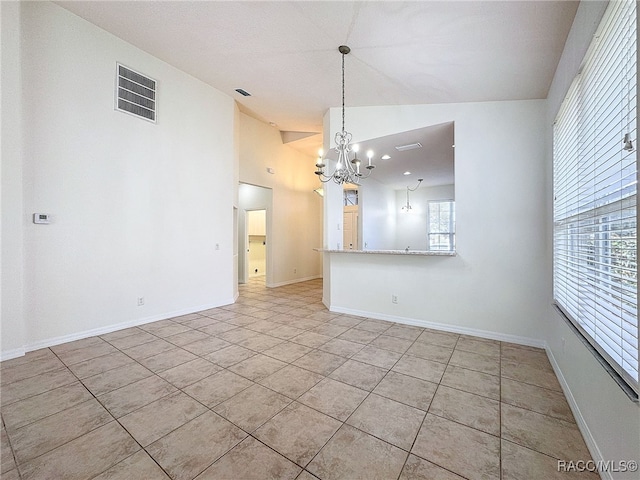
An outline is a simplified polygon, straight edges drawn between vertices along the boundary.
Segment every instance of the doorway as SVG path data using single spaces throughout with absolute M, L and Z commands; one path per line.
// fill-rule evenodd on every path
M 272 255 L 271 246 L 268 240 L 271 236 L 271 214 L 273 198 L 273 191 L 269 188 L 244 183 L 240 183 L 239 187 L 237 236 L 238 250 L 237 266 L 238 270 L 238 284 L 244 284 L 255 277 L 262 277 L 266 285 L 272 284 Z
M 247 233 L 247 244 L 248 274 L 249 278 L 256 277 L 264 277 L 266 274 L 266 246 L 267 242 L 266 227 L 266 210 L 251 210 L 246 212 L 246 217 L 247 225 L 246 229 Z

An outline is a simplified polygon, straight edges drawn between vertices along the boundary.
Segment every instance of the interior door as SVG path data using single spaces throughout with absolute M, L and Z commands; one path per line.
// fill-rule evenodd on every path
M 343 227 L 343 241 L 344 249 L 358 249 L 358 206 L 348 206 L 344 208 Z

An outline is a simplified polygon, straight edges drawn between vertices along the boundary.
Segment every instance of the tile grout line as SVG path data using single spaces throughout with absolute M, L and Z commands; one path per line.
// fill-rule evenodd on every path
M 11 440 L 8 434 L 4 420 L 4 416 L 0 421 L 1 421 L 1 428 L 5 430 L 5 434 L 7 438 L 7 441 L 9 444 L 10 451 L 14 462 L 15 468 L 18 474 L 18 477 L 21 478 L 22 476 L 20 472 L 18 460 Z M 12 469 L 7 472 L 10 472 L 15 469 Z
M 76 376 L 74 372 L 73 373 L 65 363 L 65 366 L 77 379 L 83 386 L 92 396 L 107 412 L 113 419 L 115 421 L 123 428 L 132 439 L 132 440 L 136 442 L 141 449 L 137 451 L 131 455 L 123 459 L 115 464 L 110 466 L 105 470 L 97 475 L 96 476 L 100 475 L 110 469 L 127 459 L 139 452 L 138 451 L 143 450 L 164 473 L 171 479 L 171 476 L 158 462 L 153 456 L 148 453 L 146 449 L 125 426 L 121 423 L 119 419 L 125 417 L 125 416 L 140 410 L 145 407 L 156 401 L 164 399 L 173 394 L 178 392 L 182 393 L 198 403 L 204 407 L 206 411 L 199 415 L 189 420 L 183 424 L 173 429 L 156 440 L 153 443 L 165 437 L 174 431 L 193 420 L 203 415 L 209 411 L 217 415 L 219 415 L 206 405 L 202 404 L 200 401 L 193 397 L 188 394 L 181 389 L 175 386 L 173 383 L 169 382 L 161 377 L 155 372 L 148 369 L 152 374 L 148 378 L 154 375 L 173 386 L 173 387 L 177 389 L 177 392 L 172 392 L 137 408 L 125 414 L 120 417 L 116 418 L 102 402 L 85 386 L 81 379 Z M 114 346 L 117 350 L 126 355 L 134 361 L 145 368 L 144 365 L 140 364 L 139 361 L 131 357 L 117 347 Z M 111 391 L 106 393 L 110 393 L 126 387 L 137 382 L 133 382 L 122 386 L 117 389 Z M 66 444 L 91 432 L 86 432 L 86 433 L 69 441 L 64 443 Z M 55 448 L 57 449 L 63 445 L 61 445 Z M 44 453 L 36 457 L 35 458 L 45 454 Z M 51 352 L 56 356 L 55 352 Z M 201 359 L 203 357 L 197 356 Z M 100 428 L 99 426 L 95 429 Z M 49 451 L 56 450 L 54 449 Z M 96 429 L 90 430 L 92 431 Z
M 51 350 L 52 354 L 56 356 L 65 366 L 69 372 L 73 375 L 82 386 L 101 407 L 104 408 L 108 415 L 123 428 L 132 439 L 133 441 L 137 443 L 141 450 L 145 450 L 142 446 L 118 420 L 97 398 L 82 382 L 73 371 L 71 371 L 67 365 L 60 359 L 57 353 Z M 31 462 L 36 459 L 41 457 L 62 447 L 106 425 L 113 422 L 110 421 L 102 425 L 96 427 L 86 432 L 79 436 L 65 442 L 61 444 L 50 450 L 48 450 L 28 460 L 25 464 Z M 52 416 L 63 411 L 68 410 L 75 407 L 81 404 L 77 404 L 69 407 L 65 409 L 37 420 L 38 421 Z M 16 460 L 16 464 L 20 478 L 22 477 L 20 469 L 20 465 Z M 115 465 L 111 465 L 107 469 L 111 468 Z M 36 423 L 35 421 L 30 424 Z M 85 401 L 80 403 L 86 403 Z M 100 472 L 99 475 L 104 472 Z M 87 348 L 92 348 L 90 347 L 84 347 Z M 90 398 L 87 402 L 91 400 Z M 136 451 L 134 454 L 138 452 Z M 130 456 L 125 458 L 129 458 Z M 14 455 L 15 458 L 15 452 Z
M 401 355 L 387 371 L 380 381 L 377 382 L 375 386 L 371 389 L 367 395 L 358 405 L 345 420 L 342 425 L 348 425 L 368 435 L 370 435 L 386 443 L 402 450 L 406 452 L 406 450 L 402 449 L 401 448 L 374 435 L 357 428 L 352 425 L 348 424 L 347 422 L 351 417 L 369 397 L 373 392 L 373 391 L 392 370 L 403 357 L 406 353 L 417 340 L 418 336 L 413 341 L 409 347 Z M 413 447 L 413 443 L 415 443 L 415 437 L 414 440 L 404 460 L 402 467 L 399 472 L 398 477 L 399 478 L 403 471 L 405 466 L 408 459 L 411 454 L 411 450 Z M 426 418 L 426 413 L 425 411 L 425 415 L 421 423 L 420 428 L 418 428 L 418 433 L 416 433 L 416 439 L 422 424 L 423 421 L 424 423 L 424 418 Z M 382 335 L 388 330 L 392 327 L 391 326 L 385 330 L 386 331 L 381 332 L 377 338 Z M 329 439 L 322 448 L 318 451 L 314 457 L 324 448 L 330 439 Z M 341 429 L 339 429 L 335 432 L 337 433 L 337 431 Z M 401 353 L 399 352 L 394 352 L 397 353 Z M 370 342 L 369 344 L 366 345 L 370 345 Z M 394 399 L 389 399 L 392 400 Z
M 403 470 L 412 452 L 418 437 L 426 419 L 429 414 L 429 410 L 436 395 L 441 385 L 442 378 L 444 377 L 444 371 L 438 383 L 431 400 L 420 425 L 418 432 L 413 440 L 412 444 L 409 450 L 409 455 L 405 461 L 405 465 L 403 466 Z M 413 453 L 416 456 L 423 459 L 428 462 L 432 463 L 437 466 L 462 477 L 462 475 L 432 461 Z M 450 359 L 453 353 L 458 342 L 460 337 L 458 336 L 454 345 L 452 352 L 452 354 L 449 358 Z M 448 366 L 449 362 L 445 365 Z M 446 373 L 446 366 L 445 371 Z
M 180 392 L 204 407 L 206 411 L 172 430 L 161 437 L 157 441 L 165 437 L 184 425 L 203 415 L 209 411 L 215 414 L 220 416 L 230 423 L 243 431 L 245 430 L 230 421 L 213 410 L 214 407 L 210 407 L 204 404 L 184 391 L 183 389 L 188 387 L 210 376 L 213 376 L 226 370 L 237 375 L 240 375 L 236 373 L 228 369 L 228 368 L 244 361 L 242 360 L 226 367 L 223 367 L 203 357 L 227 347 L 215 350 L 206 354 L 195 354 L 196 358 L 179 363 L 168 368 L 158 371 L 154 371 L 143 365 L 139 360 L 132 357 L 122 350 L 109 342 L 98 335 L 97 337 L 108 344 L 114 348 L 119 352 L 124 354 L 134 362 L 151 372 L 151 374 L 148 378 L 154 375 L 164 381 L 170 384 L 174 388 L 178 390 L 163 396 L 162 397 L 142 406 L 120 417 L 121 418 L 129 414 L 137 411 L 145 407 L 154 402 L 165 398 L 170 395 Z M 292 401 L 279 410 L 272 416 L 250 432 L 246 432 L 248 437 L 250 436 L 259 442 L 285 458 L 288 458 L 283 455 L 273 448 L 265 444 L 253 435 L 257 430 L 270 421 L 284 410 L 290 406 L 295 402 L 302 403 L 297 401 L 306 393 L 312 389 L 321 382 L 326 379 L 330 379 L 344 384 L 349 386 L 354 387 L 354 386 L 340 380 L 329 377 L 333 372 L 350 360 L 370 366 L 379 367 L 360 360 L 352 358 L 369 346 L 396 353 L 397 353 L 401 356 L 388 368 L 384 368 L 386 371 L 383 377 L 369 390 L 368 390 L 366 395 L 351 412 L 351 413 L 344 421 L 337 419 L 341 424 L 336 431 L 322 446 L 305 466 L 301 466 L 302 471 L 307 471 L 306 468 L 316 457 L 321 450 L 331 441 L 335 435 L 345 424 L 349 425 L 347 422 L 352 416 L 355 412 L 371 395 L 377 387 L 387 376 L 393 369 L 402 358 L 406 355 L 411 356 L 415 356 L 410 353 L 406 353 L 416 344 L 420 335 L 413 340 L 408 348 L 402 353 L 391 350 L 387 348 L 370 344 L 375 340 L 381 336 L 387 334 L 385 335 L 395 338 L 402 339 L 405 337 L 398 337 L 394 335 L 390 335 L 386 333 L 389 329 L 396 325 L 401 325 L 393 322 L 389 322 L 390 326 L 386 328 L 386 330 L 379 332 L 369 332 L 372 333 L 377 333 L 377 336 L 372 339 L 367 343 L 362 344 L 359 342 L 354 342 L 351 340 L 341 339 L 345 341 L 359 344 L 361 347 L 358 351 L 348 356 L 337 355 L 337 356 L 345 359 L 343 363 L 339 366 L 329 372 L 325 376 L 324 374 L 320 374 L 323 378 L 308 388 L 302 393 L 295 398 L 291 399 L 292 398 L 286 395 L 283 396 Z M 212 374 L 206 376 L 201 379 L 181 388 L 175 387 L 177 386 L 160 376 L 160 372 L 161 373 L 172 368 L 175 368 L 190 362 L 190 361 L 194 361 L 197 359 L 202 359 L 221 369 L 219 371 Z M 263 387 L 280 395 L 284 395 L 283 394 L 272 389 L 266 386 L 259 383 L 259 381 L 264 379 L 279 372 L 288 366 L 292 366 L 303 369 L 307 371 L 317 374 L 319 373 L 297 365 L 293 363 L 299 359 L 313 352 L 318 352 L 330 354 L 335 355 L 335 353 L 325 351 L 320 349 L 323 345 L 337 339 L 342 335 L 352 330 L 357 329 L 358 324 L 359 325 L 367 319 L 366 317 L 362 317 L 363 319 L 357 324 L 350 326 L 343 332 L 336 336 L 328 335 L 331 339 L 323 344 L 316 347 L 310 347 L 311 351 L 291 361 L 287 361 L 283 362 L 285 365 L 265 377 L 255 381 L 249 378 L 247 379 L 253 383 L 250 386 L 238 392 L 232 396 L 228 399 L 218 403 L 223 403 L 228 400 L 239 394 L 254 385 L 259 385 Z M 258 316 L 254 317 L 249 313 L 239 313 L 240 316 L 249 316 L 256 319 L 256 322 L 250 324 L 242 325 L 237 325 L 229 323 L 224 320 L 218 320 L 214 318 L 207 315 L 203 315 L 199 314 L 201 318 L 212 318 L 218 323 L 222 322 L 227 323 L 234 326 L 233 330 L 234 329 L 241 328 L 255 332 L 259 335 L 265 335 L 280 341 L 281 342 L 273 347 L 266 348 L 260 351 L 248 349 L 256 353 L 254 355 L 264 355 L 270 358 L 275 358 L 263 352 L 278 345 L 285 343 L 293 343 L 297 345 L 304 345 L 292 341 L 292 339 L 284 339 L 270 335 L 268 332 L 262 332 L 258 330 L 252 330 L 250 326 L 254 323 L 262 322 L 266 322 L 270 321 L 269 319 L 279 314 L 271 315 L 271 317 L 261 318 Z M 502 478 L 502 441 L 510 441 L 502 438 L 502 405 L 505 404 L 511 405 L 512 404 L 506 402 L 502 402 L 502 364 L 503 358 L 502 354 L 503 350 L 504 342 L 499 342 L 500 346 L 500 351 L 498 372 L 499 372 L 497 376 L 499 380 L 499 395 L 500 399 L 498 400 L 500 407 L 500 414 L 499 418 L 500 426 L 500 432 L 499 436 L 500 442 L 500 451 L 499 455 L 500 459 L 500 475 Z M 52 353 L 62 364 L 67 371 L 88 391 L 92 398 L 98 401 L 99 404 L 106 410 L 113 420 L 117 421 L 120 425 L 134 440 L 139 445 L 142 450 L 146 450 L 126 429 L 120 422 L 119 419 L 114 417 L 109 410 L 105 408 L 101 401 L 85 386 L 83 381 L 72 371 L 71 372 L 70 366 L 63 362 L 60 358 L 56 353 L 49 349 Z M 403 465 L 403 469 L 405 467 L 417 438 L 431 407 L 431 402 L 428 406 L 419 428 L 418 427 L 418 432 L 413 440 L 412 444 L 408 451 L 396 446 L 392 443 L 387 441 L 380 438 L 375 435 L 371 434 L 351 425 L 349 426 L 363 433 L 386 443 L 400 449 L 407 453 L 407 457 L 406 457 Z M 321 324 L 310 328 L 309 327 L 302 329 L 303 331 L 301 335 L 308 332 L 315 333 L 321 335 L 323 334 L 313 331 L 321 326 L 334 325 L 340 325 L 338 324 L 332 324 L 331 321 L 335 319 L 340 317 L 341 315 L 336 316 L 325 320 L 319 320 L 311 319 L 317 312 L 310 311 L 311 313 L 304 317 L 298 317 L 301 319 L 307 319 L 307 318 L 320 323 Z M 149 334 L 157 338 L 131 347 L 132 348 L 149 343 L 158 339 L 168 343 L 172 345 L 176 350 L 179 349 L 184 351 L 189 352 L 189 350 L 183 349 L 184 345 L 177 345 L 172 342 L 165 337 L 162 337 L 152 331 L 151 332 L 143 329 L 139 329 L 144 332 Z M 446 367 L 453 364 L 450 363 L 451 358 L 455 352 L 459 342 L 460 335 L 458 335 L 451 354 L 448 359 L 447 363 L 444 363 L 445 367 L 445 371 L 440 376 L 436 389 L 433 395 L 431 401 L 437 394 L 439 389 L 442 384 L 442 380 L 446 371 Z M 181 325 L 189 329 L 189 331 L 202 331 L 195 328 L 189 327 L 178 322 L 172 319 L 165 319 L 176 325 Z M 555 418 L 544 413 L 533 410 L 515 405 L 512 406 L 524 409 L 551 418 Z M 376 394 L 388 399 L 413 408 L 417 408 L 410 405 L 404 403 L 404 402 L 389 398 L 384 395 Z M 205 470 L 222 458 L 230 451 L 236 446 L 233 446 L 226 452 L 215 461 L 204 469 Z M 145 356 L 140 358 L 142 360 L 166 353 L 168 351 L 163 351 L 152 355 Z M 471 392 L 453 387 L 448 387 L 458 390 L 474 395 L 477 395 L 484 398 L 491 398 L 489 397 L 485 397 L 482 395 Z M 555 390 L 550 389 L 537 385 L 533 384 L 529 384 L 526 382 L 520 382 L 525 384 L 530 385 L 547 390 L 551 392 L 555 392 Z M 416 378 L 425 381 L 430 382 L 424 379 L 403 373 L 394 371 L 394 373 L 408 376 L 412 378 Z M 115 391 L 135 383 L 134 381 L 129 384 L 123 385 L 116 389 L 109 392 L 105 392 L 105 394 Z M 304 404 L 303 405 L 331 418 L 336 418 L 329 415 L 325 414 L 314 408 Z M 206 332 L 202 332 L 210 337 L 219 339 L 223 340 L 215 334 L 209 334 Z M 460 347 L 460 351 L 465 351 L 471 353 L 482 355 L 482 353 L 475 352 L 471 350 L 466 350 Z M 535 452 L 540 453 L 544 455 L 549 456 L 543 453 L 525 446 L 521 445 L 523 447 Z M 470 428 L 475 428 L 449 419 L 448 420 L 458 424 L 466 426 Z M 105 356 L 105 357 L 110 354 L 105 354 L 86 360 L 91 360 Z M 264 310 L 259 307 L 256 307 L 250 304 L 248 304 L 250 308 L 255 308 L 258 310 Z M 473 371 L 477 370 L 470 369 L 462 366 L 456 366 L 459 368 Z M 282 323 L 273 321 L 271 322 L 283 326 L 287 325 L 286 323 Z M 104 371 L 95 375 L 103 374 L 114 369 L 109 369 Z M 231 344 L 227 346 L 238 346 L 238 344 L 233 342 L 228 342 Z M 229 309 L 225 311 L 234 312 L 240 309 Z M 435 361 L 430 359 L 421 357 L 416 357 L 424 360 Z M 57 412 L 42 418 L 46 418 L 61 412 Z M 12 453 L 15 457 L 15 453 L 11 444 L 10 444 Z M 252 301 L 256 302 L 261 301 L 256 298 Z M 278 304 L 279 305 L 285 305 L 286 301 Z M 447 418 L 445 417 L 441 417 L 438 415 L 432 413 L 432 414 L 441 418 Z M 25 398 L 29 398 L 40 394 L 36 394 Z M 292 309 L 297 309 L 302 308 L 297 306 Z M 431 329 L 422 329 L 422 332 L 426 331 Z M 81 347 L 77 350 L 84 348 L 91 348 L 89 347 Z M 31 378 L 39 374 L 24 378 Z M 280 298 L 284 298 L 286 295 L 277 297 Z M 516 445 L 520 445 L 518 443 L 510 442 Z M 516 382 L 520 380 L 510 379 Z M 37 419 L 34 423 L 43 419 Z M 59 370 L 64 370 L 61 366 Z M 490 433 L 479 430 L 481 432 L 486 433 Z M 157 465 L 157 463 L 153 457 L 152 458 Z M 225 309 L 222 307 L 216 307 L 218 308 Z M 311 288 L 307 290 L 311 292 Z M 487 373 L 481 371 L 479 373 Z M 250 290 L 249 294 L 253 293 Z M 137 333 L 132 333 L 133 336 Z M 276 358 L 276 360 L 281 361 L 281 360 Z M 299 466 L 301 465 L 292 462 Z M 17 474 L 20 474 L 19 469 Z M 295 293 L 293 293 L 287 294 L 291 295 Z M 265 312 L 269 310 L 264 309 Z M 16 462 L 16 466 L 18 466 L 17 461 Z M 255 311 L 252 313 L 257 314 Z M 162 470 L 167 473 L 163 468 Z M 303 297 L 307 299 L 307 296 Z M 158 328 L 164 328 L 163 326 Z M 126 338 L 125 336 L 120 338 Z M 81 361 L 76 363 L 82 363 Z M 71 364 L 72 366 L 77 364 Z M 243 378 L 247 378 L 241 375 Z M 240 443 L 245 440 L 241 440 Z M 61 445 L 55 448 L 59 448 Z M 257 288 L 255 291 L 258 292 Z M 287 313 L 282 313 L 285 315 Z M 70 350 L 71 352 L 75 350 Z M 96 430 L 93 429 L 89 431 Z M 119 461 L 116 465 L 120 463 Z M 259 298 L 263 298 L 262 296 Z M 168 350 L 170 351 L 174 349 Z M 54 389 L 50 389 L 49 391 Z M 120 461 L 124 461 L 124 459 Z

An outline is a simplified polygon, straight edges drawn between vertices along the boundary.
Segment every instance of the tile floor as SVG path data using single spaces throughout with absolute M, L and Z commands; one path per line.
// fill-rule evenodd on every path
M 543 350 L 506 343 L 328 312 L 321 303 L 321 280 L 267 290 L 259 279 L 240 287 L 241 297 L 236 304 L 43 349 L 1 364 L 1 475 L 3 479 L 199 479 L 402 479 L 512 479 L 599 478 L 592 474 L 558 474 L 556 460 L 587 460 L 591 458 Z

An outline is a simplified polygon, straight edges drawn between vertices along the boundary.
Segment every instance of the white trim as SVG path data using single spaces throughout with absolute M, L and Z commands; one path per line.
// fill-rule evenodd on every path
M 323 305 L 328 309 L 326 310 L 331 310 L 330 305 L 330 303 L 326 300 L 324 296 L 323 296 L 321 301 Z
M 568 384 L 557 362 L 549 345 L 545 342 L 545 349 L 555 374 L 558 379 L 565 396 L 572 412 L 577 425 L 584 439 L 593 460 L 596 464 L 605 463 L 605 460 L 584 418 Z M 612 472 L 608 470 L 604 470 L 599 473 L 602 480 L 613 480 Z
M 26 351 L 24 347 L 20 347 L 22 348 L 13 349 L 5 352 L 0 353 L 0 361 L 3 361 L 12 359 L 20 357 L 25 355 Z
M 507 334 L 496 332 L 456 326 L 426 321 L 424 320 L 372 312 L 356 310 L 337 306 L 332 306 L 327 308 L 333 312 L 341 313 L 363 317 L 394 322 L 409 325 L 455 333 L 468 335 L 495 340 L 529 346 L 540 348 L 545 348 L 547 343 L 543 340 Z
M 27 344 L 22 348 L 0 353 L 0 357 L 2 361 L 22 356 L 28 352 L 90 337 L 101 335 L 128 328 L 142 325 L 158 321 L 198 312 L 235 303 L 235 299 L 229 299 L 217 304 L 209 304 L 196 307 L 188 308 L 127 321 L 102 327 L 43 340 Z
M 311 276 L 282 282 L 266 284 L 267 289 L 268 288 L 274 288 L 278 287 L 292 284 L 299 283 L 312 280 L 319 279 L 323 278 L 322 275 L 314 275 L 316 276 Z

